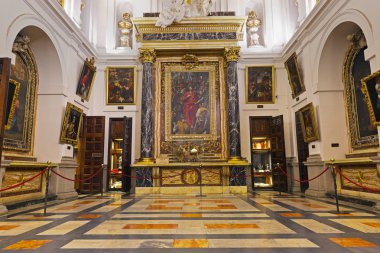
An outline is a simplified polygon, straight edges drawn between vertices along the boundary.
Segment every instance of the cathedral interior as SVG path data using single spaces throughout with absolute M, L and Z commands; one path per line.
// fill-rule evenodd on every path
M 380 25 L 377 11 L 380 7 L 377 0 L 67 0 L 2 0 L 0 12 L 0 252 L 188 252 L 339 253 L 380 253 L 380 59 Z

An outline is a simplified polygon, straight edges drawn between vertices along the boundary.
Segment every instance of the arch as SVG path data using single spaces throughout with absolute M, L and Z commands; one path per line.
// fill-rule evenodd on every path
M 36 16 L 28 14 L 24 14 L 17 17 L 11 22 L 7 32 L 6 43 L 6 49 L 11 55 L 13 43 L 18 34 L 27 35 L 31 41 L 29 45 L 33 53 L 38 70 L 39 84 L 37 91 L 37 101 L 36 105 L 37 109 L 35 117 L 34 138 L 34 150 L 33 154 L 40 161 L 52 161 L 59 162 L 62 157 L 62 145 L 59 144 L 59 140 L 62 118 L 63 108 L 67 100 L 65 93 L 67 92 L 68 75 L 67 70 L 68 67 L 65 63 L 65 56 L 61 47 L 65 40 L 56 32 L 43 20 Z M 49 145 L 49 149 L 45 148 Z
M 372 29 L 372 25 L 363 13 L 358 10 L 353 9 L 349 9 L 331 18 L 327 26 L 323 31 L 318 31 L 323 33 L 321 39 L 315 41 L 320 42 L 318 46 L 314 57 L 310 58 L 315 60 L 312 66 L 312 69 L 317 70 L 313 72 L 313 77 L 314 83 L 319 84 L 319 71 L 321 58 L 325 45 L 331 34 L 339 25 L 343 23 L 350 22 L 355 24 L 362 30 L 367 41 L 368 48 L 372 48 L 374 44 L 374 38 Z M 316 87 L 317 89 L 320 87 Z
M 67 88 L 65 84 L 67 84 L 67 71 L 65 63 L 65 57 L 60 46 L 58 42 L 57 36 L 46 24 L 43 20 L 36 16 L 28 14 L 24 14 L 15 18 L 11 23 L 7 31 L 6 42 L 7 53 L 8 51 L 11 55 L 13 43 L 18 34 L 25 28 L 30 27 L 35 27 L 39 29 L 44 33 L 51 42 L 53 47 L 57 54 L 59 62 L 59 71 L 61 79 L 62 86 L 63 89 Z

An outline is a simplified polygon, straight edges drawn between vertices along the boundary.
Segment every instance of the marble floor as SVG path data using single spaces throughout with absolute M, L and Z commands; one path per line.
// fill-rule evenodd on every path
M 43 209 L 38 209 L 25 211 L 6 216 L 0 217 L 0 251 L 9 252 L 120 252 L 154 253 L 179 252 L 215 252 L 228 253 L 232 252 L 295 253 L 305 252 L 310 253 L 360 253 L 380 253 L 380 214 L 342 206 L 343 214 L 334 214 L 335 206 L 324 200 L 318 200 L 283 194 L 279 196 L 273 193 L 250 195 L 209 195 L 204 197 L 151 195 L 142 197 L 128 197 L 123 199 L 120 194 L 107 194 L 102 197 L 97 195 L 87 196 L 48 207 L 47 216 L 43 216 Z

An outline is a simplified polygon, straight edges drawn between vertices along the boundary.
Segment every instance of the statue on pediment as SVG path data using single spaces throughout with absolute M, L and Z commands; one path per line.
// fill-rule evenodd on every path
M 184 17 L 188 18 L 193 17 L 207 16 L 210 12 L 213 4 L 213 0 L 170 0 L 171 2 L 168 8 L 165 8 L 160 14 L 158 20 L 155 25 L 160 27 L 165 28 L 175 22 L 180 22 Z

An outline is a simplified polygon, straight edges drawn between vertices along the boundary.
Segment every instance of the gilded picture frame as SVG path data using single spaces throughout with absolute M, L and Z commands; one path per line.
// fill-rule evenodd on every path
M 367 105 L 370 116 L 371 124 L 375 126 L 379 126 L 380 124 L 380 70 L 362 79 L 361 80 L 362 88 L 361 88 Z
M 64 143 L 76 145 L 78 141 L 80 131 L 82 122 L 83 110 L 72 104 L 68 102 L 66 106 L 65 114 L 64 117 L 62 125 L 60 139 L 60 143 Z
M 275 104 L 275 69 L 273 65 L 265 66 L 261 66 L 247 65 L 245 72 L 246 76 L 245 77 L 246 101 L 247 104 Z
M 136 105 L 136 95 L 137 73 L 137 66 L 110 66 L 106 68 L 106 105 Z
M 299 114 L 304 141 L 308 143 L 314 141 L 318 141 L 319 139 L 319 135 L 318 126 L 316 121 L 316 117 L 314 107 L 312 103 L 309 103 L 309 104 L 305 106 L 299 110 Z
M 291 87 L 292 93 L 292 97 L 293 99 L 297 97 L 301 94 L 306 91 L 300 72 L 300 70 L 298 64 L 297 57 L 296 53 L 293 53 L 287 60 L 285 63 L 285 66 L 288 76 L 289 83 Z
M 165 88 L 165 108 L 166 112 L 170 112 L 165 115 L 165 132 L 166 140 L 186 140 L 193 139 L 216 140 L 216 101 L 215 97 L 216 77 L 215 65 L 204 65 L 194 69 L 187 69 L 181 64 L 174 64 L 166 68 L 164 76 Z M 197 129 L 197 114 L 200 110 L 207 118 L 203 121 L 208 123 Z M 184 83 L 180 84 L 180 80 L 184 80 Z
M 78 82 L 76 92 L 76 94 L 84 100 L 89 101 L 89 99 L 91 92 L 94 80 L 95 80 L 96 72 L 96 68 L 94 65 L 95 61 L 94 58 L 90 58 L 92 59 L 86 59 L 82 68 L 82 69 Z
M 9 81 L 8 90 L 8 94 L 6 107 L 5 126 L 5 130 L 10 130 L 12 127 L 14 123 L 14 118 L 16 110 L 16 107 L 19 106 L 18 103 L 18 98 L 21 84 L 15 80 L 11 79 Z

